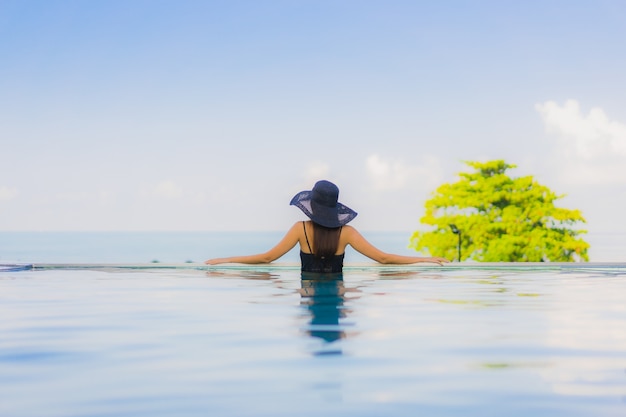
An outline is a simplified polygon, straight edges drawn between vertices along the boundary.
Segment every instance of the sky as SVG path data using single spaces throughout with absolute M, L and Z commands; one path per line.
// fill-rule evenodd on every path
M 457 181 L 459 172 L 468 171 L 463 161 L 502 159 L 517 165 L 511 176 L 533 175 L 541 183 L 566 196 L 557 202 L 564 208 L 581 209 L 593 248 L 626 234 L 626 1 L 387 1 L 316 0 L 263 1 L 0 0 L 0 231 L 285 230 L 304 216 L 288 204 L 292 195 L 328 178 L 340 187 L 340 201 L 360 213 L 352 224 L 361 230 L 408 231 L 420 228 L 426 200 L 440 184 Z M 595 259 L 607 259 L 596 248 Z

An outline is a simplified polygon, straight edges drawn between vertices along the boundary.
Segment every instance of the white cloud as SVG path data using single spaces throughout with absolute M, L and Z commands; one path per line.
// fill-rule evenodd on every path
M 543 120 L 547 133 L 557 137 L 557 147 L 555 153 L 557 167 L 562 178 L 568 182 L 588 184 L 626 182 L 626 124 L 610 120 L 602 108 L 592 108 L 587 115 L 583 114 L 577 100 L 568 100 L 562 107 L 553 101 L 549 101 L 535 105 L 535 109 L 539 112 Z
M 17 195 L 17 189 L 6 186 L 0 186 L 0 201 L 8 201 L 14 199 Z
M 174 181 L 170 180 L 166 180 L 161 182 L 155 186 L 152 190 L 151 194 L 156 197 L 169 200 L 173 200 L 182 197 L 183 191 Z
M 425 156 L 416 164 L 408 164 L 401 159 L 383 158 L 376 154 L 372 154 L 366 160 L 366 169 L 374 189 L 382 191 L 386 190 L 415 189 L 430 189 L 436 186 L 440 182 L 442 169 L 439 160 L 433 156 Z

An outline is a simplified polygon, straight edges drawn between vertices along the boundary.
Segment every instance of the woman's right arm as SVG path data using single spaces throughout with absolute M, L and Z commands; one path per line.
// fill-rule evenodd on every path
M 377 262 L 384 264 L 402 264 L 425 263 L 435 263 L 441 265 L 450 261 L 445 258 L 439 257 L 419 257 L 407 256 L 385 253 L 374 246 L 363 237 L 357 230 L 350 226 L 344 226 L 344 232 L 346 233 L 347 243 L 360 253 L 369 258 Z
M 299 240 L 299 234 L 302 227 L 297 226 L 302 224 L 299 222 L 292 227 L 278 244 L 268 251 L 264 253 L 252 255 L 228 257 L 224 258 L 216 258 L 207 260 L 204 263 L 208 265 L 213 265 L 225 263 L 233 263 L 256 264 L 269 263 L 281 257 L 295 246 Z

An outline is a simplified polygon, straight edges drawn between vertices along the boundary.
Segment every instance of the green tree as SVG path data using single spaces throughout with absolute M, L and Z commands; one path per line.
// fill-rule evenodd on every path
M 554 202 L 562 197 L 534 180 L 532 176 L 511 178 L 504 172 L 516 166 L 500 160 L 485 162 L 464 162 L 476 171 L 469 173 L 459 173 L 460 180 L 452 184 L 443 184 L 433 193 L 432 198 L 425 203 L 426 213 L 420 222 L 432 226 L 432 231 L 417 231 L 412 234 L 410 246 L 419 252 L 426 250 L 434 256 L 443 256 L 453 260 L 457 258 L 458 236 L 452 232 L 450 225 L 455 225 L 461 233 L 462 260 L 471 259 L 476 261 L 493 262 L 587 261 L 589 244 L 579 237 L 586 230 L 576 230 L 575 225 L 586 222 L 580 211 L 555 207 Z

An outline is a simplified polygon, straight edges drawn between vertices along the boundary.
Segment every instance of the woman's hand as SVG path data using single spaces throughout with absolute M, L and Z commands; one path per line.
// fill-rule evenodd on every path
M 207 265 L 215 265 L 228 262 L 223 258 L 217 258 L 213 259 L 210 259 L 205 261 L 204 263 Z
M 424 257 L 426 258 L 421 258 L 423 259 L 419 262 L 435 263 L 441 266 L 442 265 L 445 263 L 449 263 L 450 262 L 448 259 L 441 257 Z

